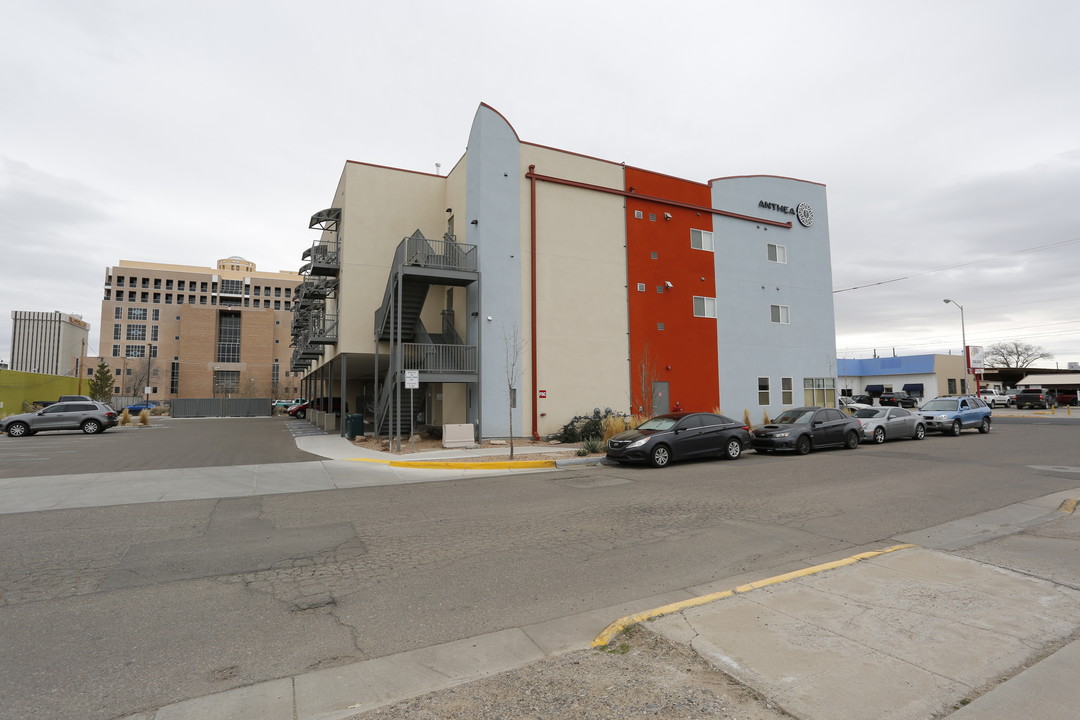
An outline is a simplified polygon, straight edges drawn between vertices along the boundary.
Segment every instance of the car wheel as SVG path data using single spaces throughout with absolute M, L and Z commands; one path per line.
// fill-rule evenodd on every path
M 810 438 L 804 434 L 803 436 L 799 437 L 795 444 L 795 450 L 798 455 L 806 455 L 811 451 L 812 445 Z
M 849 430 L 845 437 L 844 446 L 847 449 L 856 449 L 859 444 L 859 436 L 857 432 Z M 884 432 L 882 432 L 882 442 L 884 439 Z M 876 432 L 875 435 L 875 441 L 878 442 L 876 439 Z
M 88 420 L 83 422 L 81 426 L 82 431 L 86 434 L 94 434 L 100 432 L 103 426 L 96 420 Z
M 670 449 L 665 445 L 657 445 L 652 452 L 650 456 L 651 463 L 653 467 L 660 468 L 666 467 L 671 462 L 671 456 Z
M 882 444 L 885 440 L 885 432 L 883 428 L 879 426 L 875 428 L 872 439 L 875 444 Z
M 960 436 L 962 428 L 961 424 L 959 420 L 954 420 L 950 426 L 949 430 L 949 434 L 955 436 Z
M 924 424 L 920 423 L 916 425 L 915 430 L 913 437 L 914 440 L 920 440 L 924 439 L 926 433 Z
M 295 413 L 295 417 L 299 419 L 305 419 L 306 417 L 306 411 L 304 410 L 300 410 Z
M 742 451 L 742 443 L 736 438 L 730 438 L 725 446 L 723 458 L 733 460 L 740 458 Z
M 9 425 L 7 429 L 7 434 L 11 437 L 20 437 L 29 434 L 29 427 L 26 423 L 18 422 L 14 422 Z
M 991 423 L 989 418 L 984 418 L 980 424 L 978 429 L 980 433 L 985 434 L 990 432 Z

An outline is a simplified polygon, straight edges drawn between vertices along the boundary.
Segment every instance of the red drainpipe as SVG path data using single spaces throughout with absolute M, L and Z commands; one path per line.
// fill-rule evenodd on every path
M 530 165 L 528 174 L 530 182 L 530 300 L 531 326 L 530 330 L 531 374 L 530 388 L 534 394 L 531 402 L 532 412 L 532 432 L 534 440 L 541 440 L 538 431 L 538 409 L 537 402 L 539 395 L 537 388 L 537 321 L 536 317 L 537 295 L 536 270 L 536 188 L 535 165 Z

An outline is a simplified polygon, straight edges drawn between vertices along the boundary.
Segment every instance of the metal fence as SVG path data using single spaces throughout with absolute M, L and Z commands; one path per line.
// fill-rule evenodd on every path
M 197 398 L 195 399 L 175 399 L 171 401 L 170 406 L 171 410 L 170 415 L 175 418 L 216 417 L 259 417 L 272 415 L 272 398 Z

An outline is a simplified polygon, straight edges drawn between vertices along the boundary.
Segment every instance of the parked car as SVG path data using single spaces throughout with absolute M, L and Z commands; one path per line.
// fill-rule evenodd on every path
M 869 406 L 874 406 L 874 398 L 869 395 L 864 394 L 862 395 L 856 395 L 851 398 L 853 402 Z
M 145 401 L 143 402 L 137 403 L 126 406 L 122 409 L 129 411 L 129 413 L 140 413 L 143 409 L 150 410 L 160 405 L 160 401 Z
M 872 399 L 868 396 L 858 396 L 854 397 L 842 396 L 839 399 L 840 408 L 850 414 L 854 414 L 858 410 L 872 407 Z M 864 398 L 871 402 L 861 402 L 856 398 Z
M 0 431 L 6 432 L 11 437 L 20 437 L 47 430 L 81 430 L 88 434 L 99 433 L 118 424 L 118 415 L 110 406 L 92 401 L 87 402 L 57 402 L 39 411 L 10 416 L 0 420 Z
M 928 401 L 919 411 L 919 415 L 924 419 L 927 429 L 940 431 L 957 437 L 964 428 L 977 428 L 980 433 L 988 433 L 991 428 L 992 409 L 982 400 L 974 396 L 941 396 Z
M 770 423 L 755 429 L 751 435 L 752 445 L 756 452 L 791 451 L 804 455 L 815 449 L 833 446 L 841 446 L 852 450 L 858 446 L 863 433 L 861 424 L 859 420 L 837 409 L 812 406 L 788 409 Z
M 336 397 L 330 398 L 322 397 L 306 401 L 288 408 L 287 413 L 291 416 L 300 419 L 306 418 L 307 411 L 310 409 L 321 411 L 339 413 L 341 408 L 340 398 Z M 347 406 L 345 411 L 348 412 Z
M 1028 408 L 1026 407 L 1049 409 L 1057 406 L 1057 400 L 1056 396 L 1052 391 L 1039 387 L 1029 387 L 1021 390 L 1015 397 L 1015 404 L 1017 408 Z
M 1015 402 L 1016 395 L 1018 395 L 1021 391 L 1021 389 L 1015 388 L 1006 389 L 1003 394 L 1007 397 L 1007 406 L 1014 407 L 1016 403 Z
M 987 389 L 979 392 L 979 397 L 992 408 L 999 407 L 1008 407 L 1010 403 L 1010 397 L 992 389 Z
M 63 395 L 59 397 L 57 402 L 81 401 L 90 402 L 94 402 L 93 399 L 88 396 L 82 395 Z
M 706 456 L 718 456 L 728 459 L 737 459 L 750 444 L 750 436 L 747 426 L 728 417 L 711 413 L 691 412 L 678 412 L 650 418 L 635 429 L 616 434 L 608 441 L 606 454 L 608 458 L 620 463 L 649 463 L 654 467 L 664 467 L 673 461 Z
M 286 411 L 289 416 L 301 419 L 306 418 L 306 412 L 310 406 L 309 402 L 306 401 L 290 407 Z
M 909 408 L 915 408 L 919 405 L 916 398 L 912 397 L 905 391 L 896 391 L 894 392 L 884 392 L 879 396 L 878 401 L 879 406 L 891 406 Z
M 272 407 L 275 408 L 287 408 L 307 402 L 307 400 L 303 398 L 295 398 L 291 400 L 277 400 L 273 402 Z
M 871 440 L 878 445 L 887 439 L 907 437 L 918 441 L 925 437 L 925 424 L 922 417 L 903 408 L 895 407 L 860 409 L 854 414 L 862 426 L 864 439 Z

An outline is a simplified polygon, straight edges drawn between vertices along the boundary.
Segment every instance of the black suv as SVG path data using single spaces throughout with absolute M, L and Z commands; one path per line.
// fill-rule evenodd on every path
M 894 392 L 885 392 L 880 395 L 877 403 L 881 406 L 896 406 L 906 408 L 914 408 L 918 406 L 917 399 L 912 397 L 905 391 L 898 391 Z

